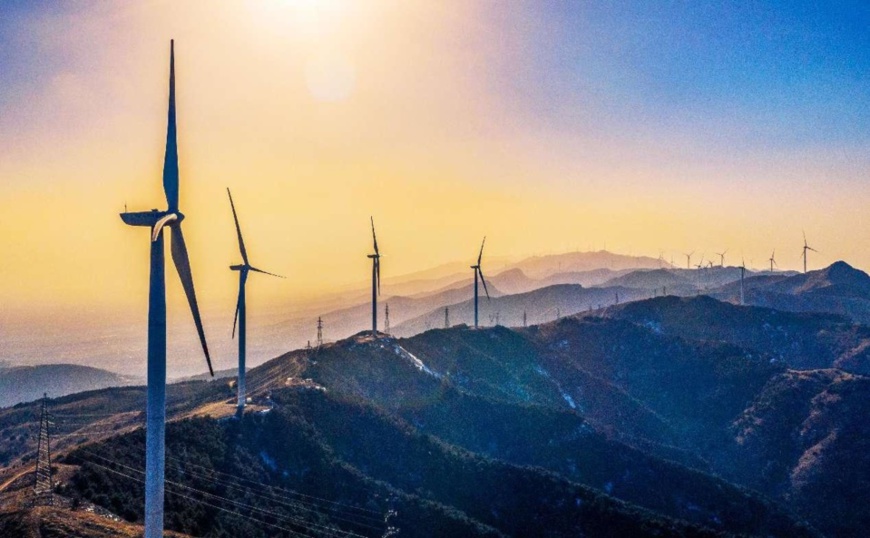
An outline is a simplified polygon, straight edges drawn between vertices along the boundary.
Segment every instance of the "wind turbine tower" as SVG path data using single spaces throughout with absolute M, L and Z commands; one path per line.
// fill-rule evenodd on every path
M 720 258 L 720 267 L 723 267 L 724 269 L 724 258 L 725 254 L 729 251 L 726 249 L 724 251 L 720 253 L 716 253 Z
M 390 334 L 390 326 L 389 309 L 389 305 L 385 303 L 385 316 L 384 329 L 384 333 L 388 335 Z
M 373 220 L 370 216 L 372 229 L 374 253 L 366 256 L 372 260 L 372 337 L 377 339 L 377 298 L 380 293 L 380 268 L 379 261 L 380 257 Z
M 171 234 L 171 254 L 188 301 L 210 373 L 214 376 L 196 298 L 188 254 L 181 227 L 184 216 L 179 210 L 179 182 L 176 125 L 174 58 L 174 42 L 171 40 L 168 119 L 163 177 L 163 185 L 168 207 L 165 211 L 124 212 L 120 216 L 125 224 L 150 228 L 150 283 L 149 287 L 147 393 L 146 443 L 145 538 L 163 538 L 165 447 L 166 334 L 166 317 L 164 243 L 163 230 L 168 227 Z
M 237 412 L 240 416 L 243 412 L 246 404 L 246 283 L 248 275 L 251 271 L 281 278 L 285 277 L 264 271 L 250 265 L 239 222 L 231 194 L 230 189 L 226 188 L 230 202 L 237 234 L 240 252 L 243 262 L 244 263 L 230 266 L 230 270 L 239 272 L 239 289 L 232 334 L 233 338 L 235 337 L 237 323 L 239 328 L 238 351 Z
M 806 273 L 807 271 L 807 251 L 819 252 L 808 245 L 807 242 L 805 232 L 803 235 L 804 243 L 802 251 L 803 263 L 803 272 Z
M 444 312 L 444 328 L 446 329 L 450 327 L 449 320 L 449 307 L 445 307 Z
M 775 261 L 775 248 L 770 258 L 769 257 L 770 267 L 771 274 L 774 270 L 774 266 L 776 266 L 777 265 Z
M 745 306 L 744 285 L 744 280 L 746 267 L 743 259 L 740 267 L 741 271 L 740 280 L 740 304 Z
M 481 246 L 476 265 L 469 266 L 474 270 L 474 327 L 478 329 L 479 321 L 479 301 L 478 278 L 482 282 L 488 301 L 489 299 L 489 294 L 481 268 L 482 254 L 484 248 L 486 236 L 484 237 Z

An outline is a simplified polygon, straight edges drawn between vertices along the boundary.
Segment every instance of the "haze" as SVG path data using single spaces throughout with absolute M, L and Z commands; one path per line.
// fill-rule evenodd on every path
M 295 1 L 280 2 L 4 3 L 0 15 L 0 175 L 5 189 L 0 201 L 0 296 L 6 329 L 20 316 L 39 321 L 33 330 L 48 330 L 61 316 L 91 327 L 110 314 L 144 320 L 147 288 L 147 239 L 121 223 L 118 212 L 163 207 L 160 178 L 164 145 L 168 42 L 176 39 L 182 201 L 197 288 L 205 310 L 232 318 L 237 278 L 226 266 L 239 261 L 225 187 L 232 187 L 251 256 L 264 267 L 291 277 L 285 282 L 251 282 L 250 300 L 283 308 L 368 279 L 369 215 L 377 222 L 385 279 L 450 262 L 472 262 L 482 235 L 494 260 L 589 248 L 680 259 L 680 252 L 729 250 L 732 261 L 763 267 L 775 247 L 780 267 L 798 269 L 802 229 L 819 252 L 810 264 L 819 268 L 841 258 L 865 270 L 870 263 L 861 238 L 870 236 L 870 220 L 865 218 L 870 166 L 870 13 L 864 3 L 836 2 L 823 10 L 810 1 L 723 7 L 710 3 L 675 4 L 524 2 Z M 184 316 L 181 286 L 169 278 L 170 316 Z

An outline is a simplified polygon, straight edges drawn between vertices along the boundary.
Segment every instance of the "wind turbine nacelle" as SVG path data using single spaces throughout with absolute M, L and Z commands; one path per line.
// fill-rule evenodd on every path
M 234 271 L 241 271 L 247 268 L 246 267 L 245 265 L 238 264 L 240 265 L 233 265 L 229 266 L 230 269 Z
M 139 226 L 153 228 L 160 220 L 169 215 L 173 214 L 173 212 L 165 211 L 159 211 L 154 208 L 150 211 L 120 213 L 120 217 L 124 223 L 131 226 Z M 174 223 L 178 223 L 185 218 L 181 212 L 175 212 L 176 218 Z

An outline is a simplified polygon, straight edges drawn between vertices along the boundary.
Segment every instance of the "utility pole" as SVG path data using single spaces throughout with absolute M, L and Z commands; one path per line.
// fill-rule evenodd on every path
M 385 316 L 384 333 L 388 335 L 390 334 L 390 325 L 389 310 L 389 306 L 388 304 L 389 303 L 385 304 Z
M 446 329 L 450 327 L 449 320 L 449 307 L 445 307 L 444 312 L 444 328 Z
M 317 339 L 316 341 L 318 349 L 323 346 L 323 336 L 322 332 L 323 326 L 322 318 L 318 316 L 317 325 Z
M 38 436 L 37 459 L 35 474 L 35 480 L 34 491 L 36 504 L 52 506 L 53 502 L 53 481 L 51 469 L 50 432 L 49 430 L 51 423 L 48 416 L 47 405 L 47 394 L 44 394 L 42 402 L 39 434 Z

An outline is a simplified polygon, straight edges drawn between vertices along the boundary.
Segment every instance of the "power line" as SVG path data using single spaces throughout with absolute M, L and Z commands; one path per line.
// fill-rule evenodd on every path
M 200 465 L 183 460 L 173 456 L 167 455 L 166 458 L 192 467 L 197 467 L 219 475 L 226 476 L 239 481 L 247 482 L 260 487 L 264 487 L 290 494 L 308 498 L 327 503 L 345 507 L 373 514 L 380 516 L 381 512 L 357 506 L 330 500 L 302 493 L 297 491 L 275 486 L 265 485 L 250 479 L 239 477 Z
M 204 501 L 167 488 L 166 493 L 172 494 L 200 504 L 208 506 L 235 516 L 284 531 L 296 536 L 300 536 L 304 538 L 310 538 L 310 535 L 301 533 L 297 531 L 274 524 L 254 518 L 238 512 L 216 505 Z M 92 461 L 88 461 L 88 463 L 104 470 L 144 485 L 145 481 L 140 478 L 129 475 Z
M 379 531 L 381 527 L 376 527 L 370 524 L 374 522 L 380 523 L 382 519 L 354 513 L 331 507 L 323 507 L 309 501 L 294 499 L 281 498 L 274 494 L 266 495 L 255 492 L 249 486 L 245 486 L 225 480 L 221 480 L 189 469 L 179 469 L 179 473 L 191 475 L 206 481 L 242 492 L 264 500 L 270 501 L 287 507 L 305 511 L 315 515 L 335 519 L 370 529 Z M 318 508 L 334 511 L 347 517 L 342 517 L 318 511 Z M 348 519 L 355 517 L 361 519 Z
M 215 494 L 176 482 L 167 480 L 166 484 L 184 489 L 223 501 L 238 507 L 257 512 L 280 519 L 286 519 L 298 524 L 304 528 L 307 524 L 314 528 L 319 528 L 329 533 L 356 538 L 366 538 L 361 535 L 340 529 L 336 529 L 310 522 L 285 514 L 281 514 L 251 505 L 225 498 Z M 85 453 L 125 469 L 144 475 L 144 471 L 123 464 L 97 454 L 86 450 L 81 451 Z

